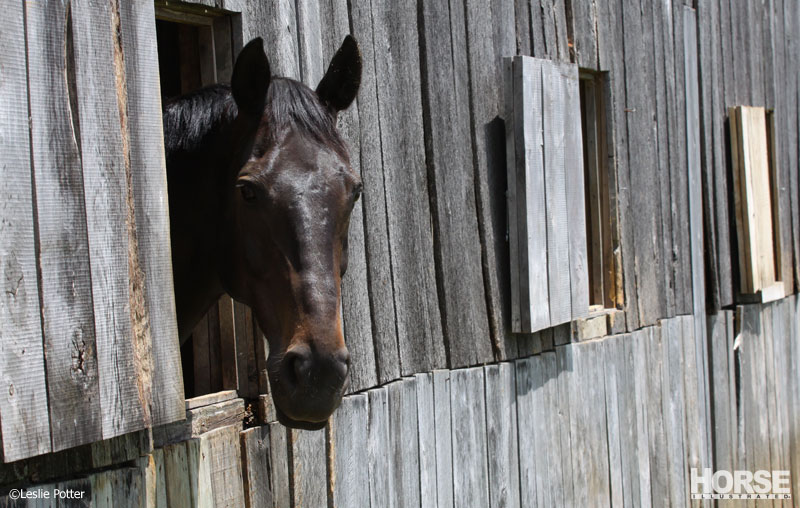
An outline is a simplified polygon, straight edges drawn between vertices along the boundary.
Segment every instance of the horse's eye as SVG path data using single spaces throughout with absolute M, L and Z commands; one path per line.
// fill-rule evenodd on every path
M 360 183 L 354 188 L 353 193 L 353 202 L 355 202 L 359 199 L 362 194 L 363 190 L 363 185 L 364 184 Z
M 256 201 L 257 197 L 257 193 L 255 189 L 253 184 L 248 182 L 238 182 L 237 186 L 244 200 L 249 203 Z

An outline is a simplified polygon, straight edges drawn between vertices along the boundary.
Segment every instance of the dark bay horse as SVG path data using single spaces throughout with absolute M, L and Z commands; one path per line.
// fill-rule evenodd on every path
M 225 292 L 251 307 L 269 345 L 268 374 L 278 417 L 285 426 L 309 429 L 321 429 L 341 400 L 348 376 L 349 360 L 340 317 L 340 283 L 347 266 L 347 236 L 350 213 L 362 187 L 359 176 L 352 171 L 345 144 L 336 129 L 336 115 L 354 101 L 360 84 L 361 60 L 357 42 L 348 35 L 334 57 L 315 91 L 292 79 L 272 77 L 261 39 L 255 39 L 245 46 L 236 60 L 230 86 L 216 85 L 166 102 L 163 116 L 168 179 L 174 281 L 179 331 L 182 343 L 207 310 Z

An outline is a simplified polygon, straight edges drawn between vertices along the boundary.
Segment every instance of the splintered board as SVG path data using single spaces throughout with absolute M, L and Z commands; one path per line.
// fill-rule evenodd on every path
M 760 294 L 763 301 L 783 297 L 783 284 L 777 284 L 775 251 L 776 239 L 774 225 L 778 210 L 774 208 L 771 181 L 776 180 L 774 161 L 771 151 L 770 130 L 765 109 L 760 107 L 738 106 L 729 109 L 731 149 L 737 236 L 739 253 L 740 290 L 742 294 Z
M 519 56 L 506 59 L 506 116 L 509 229 L 512 296 L 512 331 L 519 333 L 530 333 L 570 321 L 588 314 L 589 296 L 583 167 L 578 66 Z

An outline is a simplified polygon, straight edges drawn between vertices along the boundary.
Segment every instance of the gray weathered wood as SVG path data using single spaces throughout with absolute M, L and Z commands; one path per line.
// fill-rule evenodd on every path
M 518 441 L 518 448 L 527 452 L 519 454 L 520 507 L 536 507 L 537 493 L 537 487 L 536 452 L 534 438 L 534 413 L 535 409 L 534 400 L 536 387 L 535 380 L 537 374 L 534 370 L 532 357 L 515 361 Z M 566 353 L 571 357 L 571 351 L 559 347 L 559 352 Z
M 420 466 L 416 390 L 413 378 L 403 378 L 387 386 L 388 418 L 388 449 L 393 459 L 390 463 L 389 474 L 396 489 L 397 503 L 398 508 L 420 506 Z
M 653 49 L 652 80 L 655 93 L 655 115 L 660 121 L 655 122 L 656 136 L 654 140 L 657 149 L 656 160 L 659 185 L 660 214 L 658 218 L 661 224 L 661 245 L 664 267 L 661 273 L 662 279 L 662 291 L 665 295 L 665 304 L 663 317 L 673 317 L 676 313 L 677 301 L 683 297 L 682 286 L 675 279 L 676 274 L 680 275 L 682 271 L 676 262 L 678 258 L 672 254 L 680 248 L 673 245 L 673 229 L 670 178 L 671 168 L 669 158 L 672 146 L 671 140 L 670 123 L 675 124 L 674 115 L 668 114 L 671 97 L 674 101 L 674 65 L 672 42 L 671 6 L 667 3 L 656 1 L 648 1 L 647 9 L 651 15 L 649 20 L 642 20 L 645 27 L 652 27 L 645 43 L 651 45 Z M 672 98 L 668 92 L 670 85 Z M 673 137 L 679 137 L 676 132 Z
M 0 41 L 6 50 L 0 56 L 4 76 L 0 88 L 0 110 L 3 116 L 3 135 L 0 144 L 0 166 L 4 169 L 0 192 L 3 208 L 0 218 L 0 251 L 3 259 L 0 263 L 0 278 L 2 285 L 0 296 L 0 366 L 4 377 L 0 402 L 3 460 L 7 462 L 48 452 L 51 448 L 39 297 L 37 283 L 37 274 L 32 197 L 30 136 L 28 129 L 28 119 L 25 45 L 21 43 L 25 38 L 23 4 L 16 3 L 7 6 L 1 24 Z
M 566 152 L 565 117 L 574 111 L 567 112 L 565 108 L 565 97 L 568 86 L 560 68 L 548 62 L 542 62 L 540 66 L 541 70 L 541 87 L 542 101 L 541 106 L 542 126 L 544 137 L 544 186 L 546 217 L 548 300 L 551 327 L 570 321 L 572 317 L 570 283 L 571 269 L 564 269 L 570 266 L 570 247 L 569 242 L 571 225 L 568 220 L 567 197 Z M 533 295 L 531 305 L 539 305 Z M 564 68 L 564 74 L 568 74 L 570 70 Z M 577 87 L 577 79 L 571 85 Z M 585 227 L 581 233 L 585 237 Z M 571 151 L 577 147 L 569 147 Z
M 289 429 L 288 433 L 289 439 L 291 489 L 293 505 L 314 508 L 324 508 L 328 506 L 327 497 L 327 464 L 325 431 L 310 431 Z
M 572 457 L 574 501 L 577 505 L 584 498 L 587 504 L 595 506 L 610 506 L 610 492 L 606 414 L 605 407 L 605 390 L 602 372 L 602 354 L 598 343 L 589 342 L 572 345 L 572 373 L 570 381 L 572 388 L 569 401 L 570 409 L 570 433 Z
M 363 204 L 365 245 L 367 254 L 366 263 L 369 287 L 369 306 L 372 316 L 372 331 L 375 348 L 375 358 L 378 380 L 382 383 L 398 378 L 400 374 L 400 367 L 389 244 L 388 227 L 386 219 L 387 207 L 382 166 L 381 139 L 374 134 L 380 131 L 377 84 L 375 61 L 376 52 L 373 40 L 373 23 L 369 1 L 352 1 L 350 5 L 353 35 L 359 40 L 362 54 L 362 80 L 357 102 L 359 120 L 360 164 L 364 188 Z
M 574 57 L 573 61 L 581 67 L 595 70 L 599 70 L 597 42 L 597 14 L 598 8 L 596 4 L 589 2 L 582 2 L 578 0 L 567 0 L 566 4 L 567 14 L 567 27 L 569 38 L 573 45 L 571 49 Z
M 289 431 L 278 422 L 268 424 L 269 430 L 269 438 L 270 442 L 269 446 L 270 476 L 272 488 L 273 504 L 274 508 L 289 506 L 292 500 L 290 481 L 290 465 L 288 451 L 288 435 Z
M 724 311 L 717 314 L 710 315 L 708 320 L 711 368 L 710 387 L 712 391 L 712 406 L 714 426 L 714 464 L 716 469 L 734 470 L 736 453 L 736 415 L 735 366 L 732 362 L 733 358 L 732 346 L 733 342 L 732 315 L 730 311 Z
M 97 347 L 103 438 L 109 437 L 140 429 L 148 423 L 150 412 L 150 389 L 141 385 L 146 380 L 139 377 L 146 350 L 139 349 L 147 339 L 147 316 L 137 293 L 142 290 L 135 244 L 133 202 L 129 185 L 130 161 L 127 156 L 128 130 L 126 115 L 119 110 L 124 107 L 124 83 L 115 82 L 115 73 L 107 72 L 110 67 L 124 74 L 122 49 L 109 32 L 93 30 L 94 23 L 119 24 L 119 14 L 110 6 L 90 6 L 88 2 L 76 2 L 71 5 L 73 25 L 78 114 L 80 125 L 80 142 L 83 170 L 96 342 Z
M 586 214 L 585 208 L 586 198 L 583 161 L 583 143 L 581 131 L 580 97 L 577 65 L 561 64 L 559 68 L 561 75 L 561 85 L 564 91 L 563 96 L 565 143 L 565 152 L 564 156 L 566 193 L 568 247 L 569 257 L 571 308 L 571 320 L 586 316 L 589 311 L 589 269 L 587 257 Z M 612 228 L 612 224 L 605 223 L 603 228 Z M 616 284 L 616 281 L 608 281 L 607 284 Z M 603 112 L 598 112 L 601 118 L 605 116 Z M 610 191 L 603 189 L 604 193 Z
M 453 370 L 451 374 L 451 399 L 453 458 L 453 475 L 454 507 L 489 506 L 489 499 L 485 409 L 483 368 L 476 368 Z
M 547 294 L 547 259 L 544 160 L 543 148 L 544 144 L 541 112 L 542 96 L 542 81 L 541 62 L 533 59 L 519 57 L 514 59 L 513 71 L 514 89 L 514 154 L 508 154 L 509 171 L 515 171 L 515 178 L 508 181 L 515 181 L 516 199 L 517 219 L 518 250 L 516 260 L 518 265 L 520 324 L 513 331 L 532 332 L 548 327 L 550 314 L 548 300 L 543 297 Z M 515 257 L 512 252 L 512 264 Z M 530 298 L 538 298 L 535 302 Z
M 397 460 L 392 453 L 390 442 L 389 405 L 387 392 L 388 388 L 380 387 L 367 392 L 369 413 L 367 446 L 369 470 L 370 498 L 370 507 L 383 506 L 393 508 L 398 506 L 399 488 L 396 482 L 393 472 Z
M 299 60 L 297 17 L 295 1 L 290 0 L 279 0 L 275 2 L 241 2 L 235 10 L 242 12 L 242 31 L 244 35 L 244 40 L 248 41 L 256 37 L 262 37 L 269 59 L 271 71 L 275 75 L 301 79 Z
M 651 477 L 651 492 L 653 504 L 657 506 L 668 506 L 670 501 L 669 490 L 669 482 L 668 455 L 665 424 L 663 416 L 662 390 L 663 374 L 663 355 L 661 331 L 661 327 L 649 327 L 643 330 L 643 339 L 645 343 L 647 369 L 646 384 L 646 409 L 650 465 Z
M 422 100 L 428 178 L 432 183 L 433 225 L 437 240 L 435 255 L 442 310 L 443 330 L 449 348 L 449 367 L 462 367 L 490 361 L 493 357 L 481 263 L 470 130 L 468 71 L 464 10 L 460 5 L 452 10 L 432 2 L 421 4 L 421 20 L 420 39 L 423 95 Z
M 630 493 L 626 491 L 626 486 L 629 490 L 631 485 L 626 485 L 627 480 L 622 464 L 623 459 L 622 455 L 623 451 L 622 435 L 627 429 L 620 427 L 620 404 L 619 399 L 625 396 L 620 391 L 620 386 L 623 381 L 618 378 L 618 371 L 616 367 L 624 355 L 624 348 L 623 337 L 618 336 L 605 339 L 602 344 L 604 372 L 606 419 L 607 425 L 609 474 L 610 486 L 610 498 L 612 506 L 626 506 L 625 499 L 630 506 Z
M 187 464 L 187 473 L 191 490 L 191 494 L 187 505 L 194 507 L 210 508 L 214 504 L 213 499 L 213 494 L 211 482 L 211 467 L 210 462 L 211 458 L 207 452 L 207 448 L 201 438 L 196 438 L 183 442 L 186 448 Z
M 405 375 L 444 366 L 446 362 L 436 284 L 430 206 L 425 168 L 417 18 L 415 6 L 394 2 L 377 2 L 372 4 L 373 38 L 375 66 L 381 147 L 391 262 L 401 373 Z M 404 108 L 397 108 L 396 104 L 404 104 Z
M 450 378 L 450 371 L 444 370 L 437 370 L 432 373 L 434 394 L 434 410 L 436 458 L 436 488 L 438 508 L 453 508 L 454 504 L 452 453 Z
M 186 444 L 182 442 L 164 447 L 163 451 L 166 486 L 166 495 L 168 507 L 186 507 L 190 506 L 191 498 L 191 487 L 188 468 L 189 467 Z M 103 482 L 102 475 L 94 475 L 92 479 L 96 478 L 96 482 L 93 486 L 93 492 L 99 492 Z
M 240 435 L 240 443 L 242 459 L 242 473 L 244 497 L 244 503 L 247 508 L 268 507 L 273 507 L 272 487 L 270 472 L 270 452 L 269 427 L 261 426 L 244 430 Z
M 345 397 L 341 405 L 334 414 L 331 421 L 329 439 L 330 454 L 329 488 L 332 492 L 333 507 L 343 507 L 366 505 L 370 495 L 368 447 L 364 446 L 368 435 L 368 397 L 365 393 Z
M 617 268 L 621 273 L 625 297 L 619 299 L 620 303 L 624 303 L 627 330 L 636 330 L 640 323 L 637 292 L 634 274 L 633 221 L 631 216 L 630 179 L 628 146 L 628 133 L 626 125 L 628 113 L 626 85 L 624 80 L 612 79 L 610 83 L 610 97 L 607 103 L 607 117 L 610 127 L 610 134 L 607 138 L 608 148 L 607 152 L 611 158 L 609 174 L 609 188 L 617 193 L 610 198 L 612 226 L 616 228 L 620 243 L 614 246 L 621 252 L 621 263 Z M 599 3 L 597 16 L 599 65 L 601 70 L 607 70 L 612 77 L 625 73 L 624 44 L 624 32 L 618 28 L 623 24 L 622 0 L 611 0 Z
M 436 424 L 435 419 L 433 382 L 432 375 L 428 374 L 416 374 L 414 378 L 416 393 L 418 426 L 419 460 L 420 499 L 422 508 L 434 508 L 438 507 L 437 500 L 436 465 L 437 461 L 435 437 Z
M 656 137 L 654 84 L 650 78 L 653 67 L 652 55 L 651 6 L 649 2 L 643 6 L 625 3 L 623 11 L 624 23 L 624 50 L 626 97 L 625 108 L 629 140 L 630 174 L 630 203 L 633 226 L 631 237 L 623 234 L 622 241 L 632 241 L 634 245 L 633 253 L 635 257 L 633 271 L 624 273 L 626 277 L 635 276 L 637 288 L 636 301 L 628 300 L 629 304 L 638 305 L 640 325 L 653 325 L 665 312 L 664 292 L 660 289 L 663 284 L 663 250 L 660 240 L 662 233 L 660 217 L 660 195 L 658 184 L 656 144 L 652 142 Z M 647 45 L 648 38 L 651 44 Z
M 295 5 L 298 30 L 298 51 L 300 71 L 300 77 L 305 84 L 314 89 L 323 76 L 327 62 L 322 61 L 323 54 L 322 49 L 322 26 L 320 16 L 320 7 L 319 2 L 306 0 L 296 0 Z
M 649 367 L 647 361 L 647 331 L 642 329 L 630 335 L 631 346 L 630 350 L 632 379 L 634 386 L 632 391 L 633 399 L 631 403 L 633 407 L 632 419 L 631 423 L 635 429 L 635 447 L 632 451 L 637 455 L 631 458 L 632 468 L 631 475 L 639 475 L 633 481 L 638 487 L 638 498 L 634 497 L 633 505 L 649 505 L 651 501 L 652 476 L 660 473 L 650 469 L 647 403 L 647 371 Z
M 237 425 L 241 428 L 246 412 L 243 400 L 238 398 L 214 404 L 200 407 L 186 411 L 184 420 L 156 427 L 153 430 L 153 439 L 156 446 L 162 446 L 169 443 L 174 443 L 194 437 L 218 428 L 233 425 Z
M 516 390 L 514 363 L 501 363 L 484 367 L 485 386 L 488 468 L 489 506 L 513 508 L 520 507 L 519 467 Z
M 211 499 L 213 506 L 241 506 L 245 505 L 242 472 L 242 458 L 239 435 L 241 428 L 234 425 L 214 430 L 205 434 L 201 438 L 201 454 L 208 460 L 209 472 L 209 484 L 213 498 Z
M 509 271 L 509 246 L 506 238 L 513 210 L 507 211 L 506 189 L 511 190 L 507 183 L 506 156 L 506 143 L 513 142 L 513 136 L 504 136 L 503 118 L 511 124 L 505 105 L 504 88 L 510 86 L 511 80 L 503 76 L 507 65 L 503 59 L 516 53 L 514 3 L 507 0 L 495 0 L 491 2 L 468 0 L 465 2 L 467 43 L 469 63 L 470 109 L 473 141 L 472 145 L 482 262 L 489 322 L 496 354 L 500 360 L 516 357 L 516 338 L 511 335 L 510 291 L 517 286 L 511 283 Z
M 708 361 L 706 331 L 706 301 L 704 259 L 704 240 L 702 210 L 701 170 L 700 166 L 699 101 L 697 57 L 696 19 L 694 10 L 690 8 L 683 8 L 683 20 L 685 57 L 687 140 L 689 218 L 692 301 L 692 306 L 698 381 L 698 398 L 701 420 L 700 444 L 703 451 L 703 462 L 708 465 L 712 462 L 710 403 L 707 387 L 708 371 Z
M 36 197 L 39 246 L 38 259 L 41 272 L 42 328 L 45 349 L 52 439 L 54 451 L 102 439 L 96 346 L 95 342 L 81 163 L 74 130 L 77 112 L 69 110 L 70 99 L 67 80 L 63 77 L 68 72 L 64 46 L 67 34 L 67 15 L 65 6 L 58 1 L 45 4 L 30 4 L 26 11 L 26 29 L 29 40 L 28 51 L 31 140 Z M 66 226 L 73 230 L 72 234 L 64 235 Z
M 662 415 L 664 422 L 667 469 L 668 499 L 671 506 L 680 506 L 685 500 L 686 492 L 690 487 L 686 479 L 686 472 L 684 452 L 684 426 L 685 422 L 684 411 L 685 404 L 683 388 L 683 357 L 681 336 L 682 332 L 682 325 L 679 319 L 662 320 L 661 328 L 662 368 L 662 396 L 663 410 Z

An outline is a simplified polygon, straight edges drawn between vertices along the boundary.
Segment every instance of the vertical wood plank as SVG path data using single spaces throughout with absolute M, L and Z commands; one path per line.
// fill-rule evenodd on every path
M 661 331 L 662 365 L 662 388 L 663 416 L 665 432 L 665 441 L 667 452 L 667 471 L 669 495 L 668 500 L 670 505 L 679 506 L 684 502 L 687 490 L 691 488 L 686 479 L 686 473 L 683 436 L 685 432 L 684 427 L 685 420 L 684 413 L 685 402 L 683 390 L 683 359 L 680 320 L 671 319 L 662 322 Z
M 483 363 L 493 359 L 484 285 L 481 267 L 481 255 L 475 199 L 475 187 L 471 148 L 468 73 L 464 11 L 461 5 L 451 9 L 426 1 L 421 6 L 420 48 L 421 52 L 422 111 L 425 129 L 425 152 L 432 196 L 433 226 L 437 241 L 435 256 L 442 308 L 443 328 L 449 350 L 449 366 L 453 368 Z
M 467 0 L 465 4 L 470 96 L 470 111 L 478 220 L 489 323 L 496 355 L 500 359 L 516 358 L 517 340 L 510 335 L 511 323 L 509 295 L 516 287 L 509 275 L 509 246 L 506 238 L 508 229 L 516 226 L 510 221 L 513 210 L 508 211 L 506 194 L 507 185 L 506 154 L 514 152 L 506 149 L 506 143 L 513 142 L 513 136 L 504 137 L 504 118 L 510 128 L 510 117 L 505 111 L 504 89 L 511 85 L 510 77 L 504 79 L 505 57 L 515 54 L 515 4 L 507 0 L 495 0 L 491 2 Z
M 626 84 L 624 80 L 612 79 L 609 84 L 609 99 L 607 103 L 606 113 L 610 126 L 610 134 L 607 138 L 608 148 L 607 152 L 611 158 L 609 162 L 609 188 L 616 191 L 616 199 L 610 199 L 612 226 L 618 229 L 619 243 L 617 247 L 621 253 L 618 271 L 622 277 L 624 298 L 618 298 L 618 302 L 624 304 L 627 330 L 639 329 L 640 319 L 638 305 L 637 287 L 634 276 L 633 221 L 631 217 L 630 178 L 628 146 L 629 135 L 626 126 L 628 113 Z M 601 70 L 608 70 L 611 76 L 623 74 L 625 70 L 624 45 L 624 31 L 618 29 L 623 23 L 622 0 L 611 0 L 598 4 L 598 57 Z
M 255 398 L 259 396 L 258 364 L 255 353 L 255 327 L 251 309 L 240 302 L 233 302 L 234 326 L 234 331 L 236 343 L 236 356 L 238 391 L 239 396 L 247 398 Z
M 439 305 L 436 286 L 433 236 L 430 228 L 431 216 L 427 177 L 424 168 L 424 141 L 420 76 L 418 30 L 415 6 L 396 2 L 374 2 L 372 6 L 373 37 L 381 148 L 390 247 L 391 267 L 401 371 L 404 375 L 427 371 L 446 364 Z M 406 104 L 405 108 L 396 108 L 397 103 Z
M 587 316 L 589 303 L 589 283 L 586 226 L 586 198 L 583 162 L 583 143 L 581 129 L 580 96 L 578 70 L 576 66 L 568 64 L 559 65 L 564 93 L 565 173 L 566 197 L 569 265 L 570 273 L 571 320 Z M 606 231 L 614 226 L 607 221 L 602 226 Z M 606 196 L 610 191 L 605 185 L 600 191 Z M 604 112 L 597 110 L 598 118 L 604 118 Z M 615 285 L 616 281 L 608 280 L 607 285 Z M 600 128 L 605 128 L 605 123 L 601 122 Z M 604 149 L 599 153 L 605 153 Z
M 42 329 L 44 336 L 52 440 L 55 451 L 102 439 L 97 363 L 94 330 L 82 172 L 76 136 L 77 120 L 69 106 L 72 99 L 65 76 L 75 68 L 68 68 L 65 56 L 65 37 L 73 37 L 68 31 L 66 7 L 58 1 L 45 4 L 26 5 L 32 152 L 37 209 L 42 312 Z M 73 232 L 65 235 L 65 228 Z
M 364 506 L 370 495 L 368 448 L 363 444 L 367 441 L 368 431 L 368 397 L 365 393 L 345 397 L 341 405 L 334 414 L 331 421 L 329 439 L 330 444 L 329 461 L 331 468 L 329 472 L 329 485 L 333 495 L 332 502 L 334 507 Z
M 242 31 L 244 35 L 244 40 L 248 41 L 256 37 L 262 37 L 269 56 L 270 67 L 274 75 L 289 77 L 295 79 L 301 79 L 299 60 L 297 16 L 295 0 L 279 0 L 274 2 L 241 2 L 236 10 L 241 11 Z
M 597 21 L 597 14 L 598 6 L 593 3 L 576 0 L 567 0 L 566 7 L 567 28 L 574 62 L 581 67 L 600 71 L 598 60 L 597 35 L 598 28 Z
M 387 385 L 388 427 L 388 443 L 389 451 L 393 458 L 389 474 L 396 489 L 397 499 L 397 506 L 401 508 L 410 508 L 420 506 L 420 484 L 418 422 L 416 394 L 414 379 L 405 378 Z
M 244 503 L 247 508 L 272 507 L 273 501 L 270 468 L 271 470 L 269 430 L 269 426 L 261 426 L 244 430 L 240 434 L 240 443 L 242 459 L 242 473 L 244 496 Z
M 535 507 L 537 498 L 537 474 L 535 458 L 536 454 L 534 435 L 534 393 L 536 388 L 535 381 L 535 374 L 531 357 L 515 361 L 517 409 L 518 449 L 526 452 L 519 455 L 520 507 Z M 571 365 L 571 349 L 563 347 L 557 350 L 568 357 L 568 361 Z
M 127 157 L 129 147 L 126 115 L 120 112 L 124 105 L 124 82 L 115 81 L 115 74 L 107 71 L 123 64 L 121 48 L 114 44 L 114 29 L 119 23 L 119 13 L 110 5 L 89 5 L 89 1 L 79 1 L 72 4 L 76 78 L 88 237 L 100 385 L 103 437 L 107 438 L 140 429 L 148 422 L 150 401 L 141 400 L 144 393 L 139 385 L 138 358 L 143 354 L 140 334 L 147 335 L 146 317 L 139 314 L 146 311 L 136 297 L 136 285 L 142 282 L 134 267 L 138 264 L 135 234 L 131 235 L 129 228 L 135 228 L 135 211 L 131 209 L 129 181 L 130 161 Z M 124 77 L 124 67 L 117 71 Z M 98 25 L 109 28 L 97 30 Z
M 708 344 L 706 336 L 706 299 L 704 253 L 704 237 L 702 211 L 702 196 L 700 159 L 699 106 L 696 12 L 686 6 L 683 10 L 684 30 L 686 101 L 689 219 L 692 301 L 692 310 L 694 330 L 695 356 L 698 379 L 698 400 L 701 423 L 700 441 L 703 463 L 710 466 L 713 460 L 711 441 L 710 402 L 708 392 Z
M 314 89 L 322 77 L 325 71 L 325 64 L 322 60 L 322 43 L 321 34 L 322 30 L 319 1 L 295 0 L 298 31 L 298 56 L 300 67 L 300 76 L 305 84 Z
M 0 429 L 3 439 L 3 460 L 7 462 L 51 451 L 39 294 L 38 290 L 32 193 L 25 45 L 25 29 L 23 4 L 17 2 L 6 6 L 5 13 L 0 22 L 0 41 L 5 49 L 0 57 L 4 77 L 0 86 L 0 109 L 3 113 L 3 135 L 0 142 L 0 165 L 3 169 L 3 176 L 0 180 L 0 200 L 3 204 L 0 216 L 0 279 L 2 286 L 0 297 L 0 369 L 3 373 L 2 394 L 0 398 Z
M 640 325 L 652 325 L 664 314 L 665 307 L 664 292 L 659 289 L 663 284 L 663 249 L 658 240 L 662 237 L 658 182 L 656 145 L 650 141 L 656 138 L 654 83 L 650 79 L 653 67 L 652 56 L 649 52 L 652 47 L 652 31 L 650 27 L 652 6 L 648 1 L 644 5 L 624 4 L 624 50 L 626 97 L 625 108 L 629 141 L 628 146 L 630 161 L 630 195 L 631 217 L 633 224 L 632 235 L 626 239 L 634 243 L 634 272 L 626 272 L 626 277 L 634 276 L 637 287 L 636 301 L 628 301 L 633 305 L 638 305 Z
M 380 132 L 376 66 L 375 62 L 376 54 L 383 55 L 382 50 L 377 52 L 374 45 L 373 26 L 370 2 L 363 0 L 356 0 L 350 3 L 353 36 L 359 40 L 362 53 L 362 80 L 357 102 L 359 117 L 360 164 L 364 188 L 363 202 L 365 245 L 367 256 L 366 262 L 369 287 L 369 301 L 372 318 L 372 329 L 378 382 L 384 383 L 400 377 L 400 368 L 391 265 L 388 227 L 386 219 L 387 206 L 383 173 L 376 168 L 382 168 L 381 140 L 375 133 Z
M 565 117 L 567 116 L 565 109 L 566 80 L 559 67 L 549 62 L 541 62 L 542 124 L 544 143 L 544 188 L 546 216 L 546 250 L 550 324 L 552 326 L 570 321 L 572 317 L 570 279 L 569 232 L 573 226 L 568 221 L 567 198 Z M 532 305 L 538 305 L 537 301 L 532 301 Z M 580 232 L 585 236 L 585 228 Z
M 432 373 L 434 393 L 434 408 L 436 459 L 436 486 L 437 500 L 439 508 L 453 508 L 454 504 L 452 450 L 450 379 L 450 371 L 444 370 L 437 370 Z
M 454 507 L 488 506 L 489 502 L 487 461 L 484 378 L 482 368 L 477 367 L 468 369 L 459 369 L 451 372 L 451 397 L 453 453 Z
M 239 426 L 233 425 L 214 430 L 202 435 L 201 452 L 208 460 L 210 481 L 210 487 L 212 495 L 213 506 L 241 506 L 245 505 L 242 472 L 242 455 L 240 447 Z
M 168 506 L 179 508 L 191 506 L 192 489 L 189 477 L 189 465 L 186 444 L 182 442 L 164 447 L 163 451 L 166 488 L 166 497 Z M 93 490 L 98 491 L 98 485 L 94 485 Z
M 654 506 L 668 506 L 670 501 L 669 492 L 669 484 L 668 455 L 665 424 L 663 416 L 662 387 L 663 375 L 663 352 L 661 338 L 661 329 L 657 327 L 644 328 L 644 336 L 647 367 L 646 390 L 646 409 L 649 443 L 650 471 L 654 473 L 651 477 L 651 493 Z
M 370 497 L 370 506 L 375 508 L 380 507 L 386 507 L 393 508 L 398 506 L 399 488 L 395 480 L 393 469 L 397 460 L 391 452 L 389 424 L 389 409 L 387 388 L 383 387 L 368 391 L 368 397 L 369 419 L 367 444 L 369 467 Z
M 669 160 L 671 148 L 671 135 L 678 139 L 678 134 L 669 131 L 670 122 L 677 123 L 669 108 L 670 97 L 674 100 L 674 64 L 672 42 L 671 6 L 664 2 L 654 1 L 649 3 L 648 8 L 651 12 L 650 20 L 644 20 L 644 25 L 652 27 L 652 44 L 653 74 L 652 78 L 655 95 L 655 126 L 656 136 L 654 140 L 657 147 L 656 155 L 657 173 L 659 182 L 660 216 L 662 234 L 661 239 L 662 258 L 664 263 L 662 274 L 662 285 L 665 296 L 665 304 L 663 317 L 670 317 L 676 314 L 677 310 L 683 307 L 681 268 L 676 262 L 679 258 L 672 254 L 680 248 L 674 245 L 670 179 L 671 167 Z M 679 280 L 675 280 L 677 273 Z M 670 15 L 665 15 L 667 10 Z
M 546 221 L 543 141 L 543 129 L 541 112 L 542 104 L 542 77 L 541 64 L 533 59 L 517 57 L 514 61 L 514 98 L 515 154 L 509 154 L 509 171 L 514 171 L 516 184 L 517 229 L 519 250 L 518 254 L 520 291 L 520 328 L 513 331 L 532 332 L 549 326 L 549 303 L 543 296 L 547 294 L 547 268 Z
M 292 499 L 289 472 L 289 462 L 287 438 L 288 438 L 288 430 L 280 424 L 276 422 L 268 424 L 269 430 L 269 455 L 270 475 L 272 488 L 273 504 L 273 508 L 278 508 L 289 506 Z
M 309 431 L 292 429 L 288 431 L 290 442 L 290 465 L 293 506 L 299 506 L 313 508 L 327 508 L 327 477 L 326 440 L 324 431 Z
M 433 381 L 432 374 L 416 374 L 414 378 L 416 393 L 418 425 L 419 457 L 420 499 L 422 508 L 434 508 L 438 507 L 437 498 L 437 485 L 436 481 L 437 461 L 435 437 L 436 424 L 435 419 Z
M 518 508 L 520 503 L 518 437 L 517 430 L 517 409 L 514 365 L 510 363 L 502 363 L 484 367 L 485 384 L 488 467 L 489 505 L 504 508 Z
M 624 354 L 624 345 L 622 336 L 616 336 L 605 339 L 602 344 L 604 371 L 605 401 L 608 442 L 608 454 L 611 506 L 623 506 L 632 504 L 630 500 L 631 493 L 625 491 L 631 487 L 627 484 L 627 479 L 622 465 L 623 457 L 622 435 L 626 430 L 620 426 L 620 404 L 619 399 L 624 396 L 620 387 L 622 383 L 618 377 L 616 365 Z

